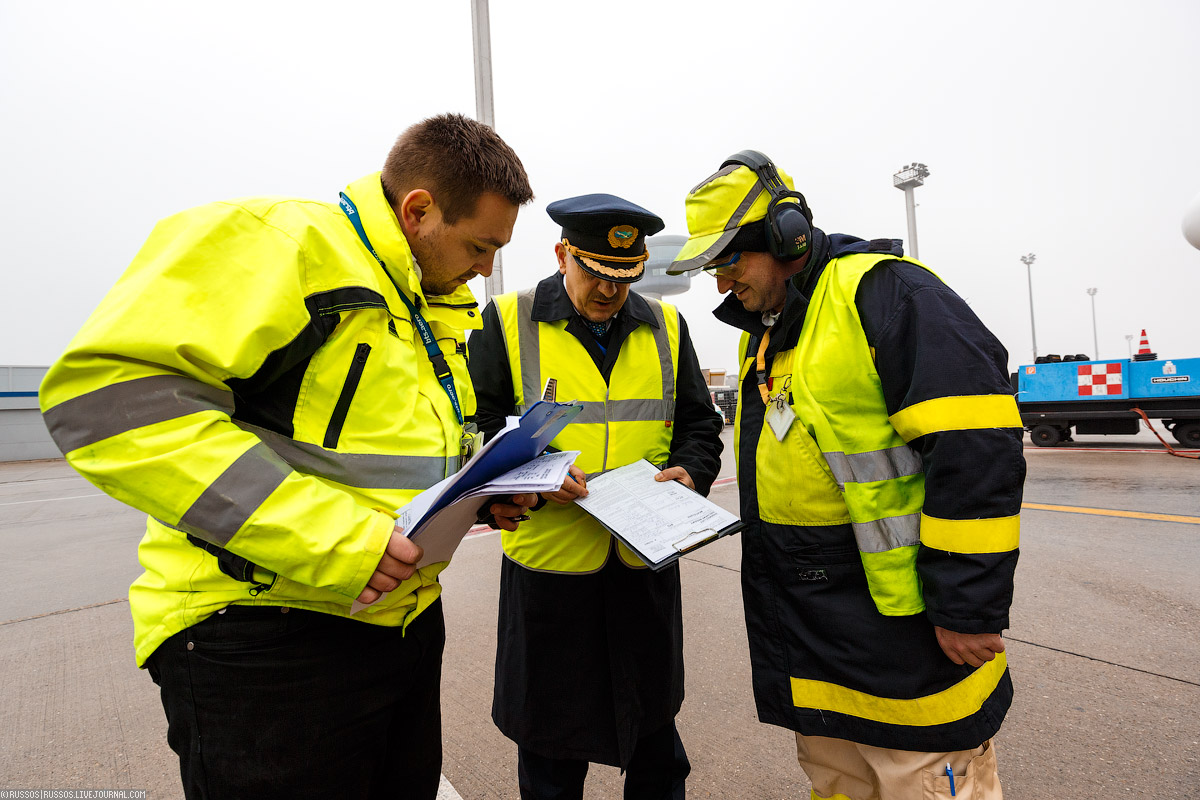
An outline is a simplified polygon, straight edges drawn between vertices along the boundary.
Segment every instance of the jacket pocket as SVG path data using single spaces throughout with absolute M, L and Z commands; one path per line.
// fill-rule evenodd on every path
M 332 413 L 322 445 L 327 449 L 336 449 L 350 406 L 362 376 L 371 348 L 368 343 L 359 343 L 356 348 L 354 357 L 341 392 Z

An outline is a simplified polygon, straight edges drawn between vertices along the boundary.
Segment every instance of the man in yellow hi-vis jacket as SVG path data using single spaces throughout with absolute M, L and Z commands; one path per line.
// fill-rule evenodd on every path
M 554 379 L 557 399 L 583 402 L 584 410 L 551 443 L 556 449 L 581 451 L 574 469 L 579 485 L 566 484 L 516 532 L 504 532 L 493 720 L 518 746 L 518 776 L 523 800 L 581 798 L 590 761 L 624 768 L 626 799 L 683 798 L 690 765 L 674 722 L 684 697 L 681 588 L 678 563 L 654 573 L 572 501 L 582 492 L 586 476 L 644 459 L 661 468 L 657 480 L 675 480 L 706 494 L 719 470 L 723 421 L 714 411 L 684 319 L 673 306 L 630 291 L 645 271 L 646 237 L 663 229 L 661 218 L 627 200 L 607 194 L 592 194 L 551 202 L 546 211 L 563 230 L 554 248 L 558 270 L 530 289 L 498 296 L 484 311 L 484 327 L 470 338 L 470 368 L 479 395 L 479 426 L 487 432 L 502 428 L 505 417 L 540 399 L 547 380 Z
M 960 298 L 892 239 L 864 240 L 814 229 L 807 201 L 761 152 L 742 150 L 688 194 L 686 207 L 690 237 L 670 272 L 704 268 L 716 277 L 718 291 L 731 293 L 714 315 L 742 330 L 740 388 L 735 432 L 743 530 L 742 585 L 756 701 L 760 720 L 796 731 L 799 761 L 812 781 L 814 798 L 910 800 L 936 796 L 1001 797 L 991 738 L 999 728 L 1013 696 L 1000 633 L 1007 627 L 1016 561 L 1023 479 L 1022 426 L 1007 375 L 1007 352 Z
M 533 197 L 520 159 L 490 128 L 459 115 L 443 115 L 416 124 L 400 135 L 381 172 L 355 182 L 333 203 L 270 196 L 215 203 L 165 218 L 44 380 L 40 399 L 48 428 L 71 465 L 104 491 L 150 515 L 138 555 L 145 571 L 130 589 L 137 658 L 159 685 L 187 797 L 436 797 L 441 761 L 439 685 L 444 633 L 438 576 L 445 562 L 416 569 L 422 550 L 394 526 L 392 511 L 459 467 L 476 405 L 465 363 L 465 330 L 479 327 L 477 306 L 465 282 L 491 270 L 494 252 L 509 241 L 518 208 Z M 510 528 L 534 497 L 522 496 L 491 506 L 500 527 Z M 375 604 L 352 614 L 354 600 Z

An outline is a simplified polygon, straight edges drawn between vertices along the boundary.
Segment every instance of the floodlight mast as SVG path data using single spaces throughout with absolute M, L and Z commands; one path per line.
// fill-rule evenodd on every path
M 926 164 L 915 162 L 900 169 L 893 177 L 893 186 L 904 191 L 906 203 L 909 248 L 911 255 L 914 259 L 919 259 L 915 213 L 915 202 L 914 189 L 924 184 L 924 179 L 929 176 L 930 172 Z
M 1100 357 L 1098 347 L 1098 343 L 1096 319 L 1095 298 L 1098 288 L 1088 288 L 1087 293 L 1091 298 L 1091 304 L 1093 328 L 1094 348 L 1094 359 L 1099 361 Z
M 490 28 L 488 0 L 472 0 L 471 4 L 477 120 L 495 129 L 493 98 L 492 65 L 490 49 Z M 492 297 L 503 293 L 503 279 L 501 253 L 497 251 L 494 257 L 492 274 L 484 279 L 484 304 Z
M 1037 358 L 1036 335 L 1036 331 L 1034 321 L 1034 311 L 1032 287 L 1031 272 L 1031 265 L 1035 260 L 1035 254 L 1031 253 L 1021 257 L 1021 261 L 1026 265 L 1029 288 L 1030 315 L 1031 323 L 1031 334 L 1032 340 L 1033 356 L 1035 363 Z

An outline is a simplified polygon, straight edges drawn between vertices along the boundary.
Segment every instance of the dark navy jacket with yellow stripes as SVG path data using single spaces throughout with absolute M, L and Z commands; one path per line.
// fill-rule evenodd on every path
M 749 525 L 743 533 L 743 593 L 759 719 L 807 734 L 840 738 L 880 747 L 933 752 L 974 748 L 997 732 L 1012 698 L 1012 685 L 1002 656 L 979 670 L 951 662 L 936 643 L 934 625 L 964 633 L 999 632 L 1006 628 L 1018 553 L 1014 545 L 999 552 L 954 552 L 920 544 L 915 564 L 926 610 L 916 614 L 884 616 L 873 602 L 851 524 L 779 524 L 762 520 L 759 508 L 760 472 L 782 467 L 760 461 L 759 436 L 770 436 L 753 364 L 742 370 L 737 454 L 742 517 Z M 888 418 L 922 403 L 963 398 L 1011 398 L 1006 351 L 959 296 L 927 270 L 913 263 L 887 259 L 873 266 L 858 283 L 855 303 L 882 392 L 855 401 L 885 404 Z M 922 462 L 925 490 L 922 518 L 973 521 L 1015 517 L 1019 512 L 1025 471 L 1020 427 L 972 427 L 969 422 L 944 431 L 935 423 L 923 435 L 903 437 Z M 784 311 L 772 329 L 764 356 L 768 373 L 775 358 L 795 351 L 808 315 L 810 299 L 830 261 L 856 253 L 903 256 L 899 241 L 862 239 L 816 231 L 809 265 L 789 282 Z M 766 329 L 760 314 L 748 312 L 730 295 L 714 315 L 750 334 L 741 363 L 753 362 Z

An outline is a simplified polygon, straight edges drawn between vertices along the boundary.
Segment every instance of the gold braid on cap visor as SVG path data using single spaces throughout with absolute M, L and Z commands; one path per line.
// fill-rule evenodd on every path
M 582 250 L 570 243 L 565 237 L 561 242 L 571 255 L 586 262 L 592 268 L 619 278 L 629 278 L 634 277 L 641 273 L 643 269 L 642 263 L 649 258 L 648 250 L 637 256 L 614 256 L 598 254 Z M 613 268 L 598 261 L 606 261 L 635 264 L 632 268 L 625 269 Z

